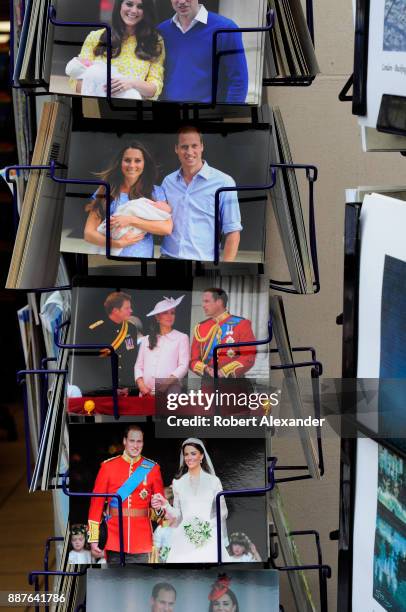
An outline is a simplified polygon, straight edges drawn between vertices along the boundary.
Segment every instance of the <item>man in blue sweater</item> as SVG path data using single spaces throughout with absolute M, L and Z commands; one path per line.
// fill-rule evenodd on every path
M 190 102 L 213 103 L 213 73 L 212 64 L 214 31 L 221 29 L 227 29 L 239 27 L 231 20 L 207 10 L 198 0 L 171 0 L 175 15 L 157 27 L 164 40 L 166 53 L 164 87 L 160 100 L 176 102 Z M 246 102 L 248 87 L 248 70 L 241 32 L 219 33 L 217 40 L 218 74 L 217 103 L 242 104 Z

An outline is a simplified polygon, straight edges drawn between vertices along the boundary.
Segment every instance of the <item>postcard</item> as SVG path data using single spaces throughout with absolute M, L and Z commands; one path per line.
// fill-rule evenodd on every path
M 105 122 L 101 133 L 99 121 L 83 121 L 82 130 L 72 132 L 68 178 L 109 183 L 111 192 L 110 204 L 111 256 L 122 258 L 157 258 L 208 261 L 214 261 L 216 241 L 222 261 L 263 263 L 264 255 L 267 194 L 261 187 L 270 184 L 270 130 L 268 124 L 234 124 L 152 125 L 152 131 L 133 135 L 131 123 L 122 124 L 117 133 L 117 122 Z M 106 255 L 107 211 L 105 188 L 83 184 L 69 186 L 65 201 L 61 248 L 65 252 Z M 245 185 L 259 185 L 258 191 L 239 192 L 235 187 Z M 218 236 L 215 235 L 216 214 L 218 222 Z M 218 191 L 218 210 L 215 202 Z
M 241 452 L 241 440 L 233 438 L 219 438 L 208 441 L 193 437 L 184 439 L 155 437 L 154 423 L 147 422 L 135 423 L 71 424 L 69 430 L 70 462 L 69 471 L 69 491 L 87 495 L 70 497 L 70 526 L 86 526 L 87 552 L 116 566 L 119 562 L 120 540 L 118 494 L 122 500 L 123 530 L 123 544 L 128 563 L 218 563 L 218 521 L 220 525 L 221 541 L 220 549 L 223 562 L 238 562 L 257 563 L 268 559 L 266 498 L 257 496 L 231 497 L 220 496 L 220 517 L 217 513 L 216 498 L 223 491 L 264 487 L 266 483 L 265 438 L 244 440 L 244 453 Z M 103 495 L 95 497 L 91 494 L 107 494 L 107 500 Z
M 360 125 L 372 128 L 376 128 L 383 94 L 406 96 L 406 21 L 405 17 L 406 5 L 405 0 L 371 0 L 369 10 L 369 34 L 368 57 L 367 90 L 367 116 L 358 118 Z
M 404 312 L 404 306 L 406 294 L 405 273 L 406 267 L 406 251 L 404 237 L 401 228 L 406 219 L 406 201 L 375 193 L 364 196 L 361 215 L 361 250 L 359 296 L 358 360 L 357 373 L 359 378 L 379 378 L 378 412 L 372 421 L 360 411 L 359 420 L 367 419 L 367 426 L 374 431 L 384 430 L 386 438 L 391 438 L 391 443 L 405 453 L 406 447 L 405 440 L 402 436 L 406 421 L 403 408 L 404 380 L 406 369 L 406 354 L 403 341 L 406 336 L 406 324 Z
M 50 92 L 74 95 L 105 97 L 107 88 L 107 37 L 105 23 L 111 27 L 111 93 L 114 98 L 186 103 L 256 105 L 260 103 L 262 88 L 264 32 L 239 32 L 239 28 L 257 28 L 265 25 L 267 0 L 251 0 L 250 11 L 246 11 L 245 0 L 209 0 L 204 3 L 193 0 L 186 3 L 167 0 L 145 0 L 142 4 L 132 0 L 121 0 L 85 3 L 78 0 L 58 0 L 56 8 L 58 21 L 92 23 L 95 27 L 75 28 L 58 26 L 54 28 L 50 85 Z
M 238 570 L 234 569 L 192 570 L 187 571 L 167 569 L 152 572 L 142 568 L 110 568 L 102 572 L 89 568 L 87 575 L 87 599 L 86 603 L 91 611 L 104 606 L 110 609 L 130 609 L 136 612 L 159 612 L 164 609 L 170 612 L 184 612 L 192 609 L 197 612 L 219 612 L 224 609 L 233 612 L 240 610 L 266 610 L 270 612 L 279 612 L 279 573 L 275 570 Z
M 365 606 L 377 611 L 402 610 L 404 602 L 403 595 L 406 585 L 403 568 L 406 555 L 406 508 L 404 503 L 406 487 L 404 459 L 379 445 L 375 441 L 368 439 L 359 439 L 357 447 L 357 482 L 354 527 L 354 563 L 353 584 L 357 586 L 353 590 L 353 605 L 355 610 Z
M 76 350 L 70 357 L 67 396 L 67 411 L 72 414 L 112 414 L 113 394 L 111 346 L 118 359 L 118 393 L 120 415 L 150 415 L 155 413 L 155 398 L 157 383 L 176 393 L 189 377 L 206 386 L 214 377 L 215 347 L 221 345 L 227 347 L 216 350 L 219 377 L 230 381 L 247 378 L 267 379 L 269 375 L 269 345 L 234 347 L 237 343 L 268 339 L 269 298 L 265 276 L 221 276 L 208 273 L 189 282 L 153 279 L 139 280 L 120 278 L 122 285 L 117 286 L 118 279 L 78 277 L 73 281 L 71 339 L 73 345 L 96 346 L 91 355 L 84 351 Z

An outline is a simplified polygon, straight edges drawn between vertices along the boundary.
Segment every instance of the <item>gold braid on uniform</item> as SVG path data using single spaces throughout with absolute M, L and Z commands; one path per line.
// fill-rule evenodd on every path
M 88 542 L 91 543 L 98 543 L 99 539 L 99 524 L 97 521 L 89 520 L 88 523 L 89 527 L 88 536 Z
M 206 336 L 204 338 L 200 333 L 200 324 L 196 325 L 194 329 L 194 336 L 199 344 L 200 346 L 200 351 L 201 361 L 196 363 L 193 369 L 198 375 L 203 376 L 206 365 L 205 361 L 206 361 L 215 339 L 217 339 L 217 343 L 221 345 L 222 333 L 220 323 L 224 320 L 230 317 L 230 313 L 226 310 L 221 316 L 212 320 L 216 322 L 210 329 Z M 204 352 L 204 342 L 209 342 Z
M 120 331 L 114 341 L 111 343 L 111 347 L 116 351 L 121 345 L 125 339 L 127 335 L 128 331 L 128 323 L 129 322 L 125 321 L 122 323 L 122 327 Z M 102 349 L 100 352 L 102 357 L 106 357 L 110 355 L 110 353 L 109 349 Z
M 236 370 L 243 367 L 243 366 L 244 365 L 237 361 L 234 361 L 224 365 L 221 369 L 223 372 L 226 378 L 233 377 L 235 377 L 235 374 Z

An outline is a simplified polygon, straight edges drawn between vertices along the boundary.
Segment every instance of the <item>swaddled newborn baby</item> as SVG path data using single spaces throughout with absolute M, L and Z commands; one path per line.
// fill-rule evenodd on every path
M 165 202 L 155 202 L 147 198 L 140 198 L 128 201 L 118 205 L 112 217 L 117 216 L 135 216 L 146 220 L 157 221 L 167 220 L 171 218 L 171 207 Z M 117 240 L 130 232 L 137 235 L 145 232 L 142 230 L 131 226 L 127 226 L 116 230 L 112 229 L 111 234 L 111 238 Z M 106 235 L 106 219 L 96 228 L 101 234 Z M 122 248 L 111 248 L 111 255 L 120 255 Z M 106 251 L 103 248 L 103 253 Z
M 105 62 L 99 61 L 92 62 L 91 60 L 84 59 L 76 57 L 69 61 L 65 69 L 67 76 L 77 80 L 82 80 L 81 94 L 87 96 L 102 97 L 106 97 L 107 71 L 107 66 Z M 142 96 L 137 89 L 131 88 L 127 90 L 114 95 L 114 97 L 120 98 L 141 100 Z M 115 66 L 111 65 L 111 78 L 124 78 Z

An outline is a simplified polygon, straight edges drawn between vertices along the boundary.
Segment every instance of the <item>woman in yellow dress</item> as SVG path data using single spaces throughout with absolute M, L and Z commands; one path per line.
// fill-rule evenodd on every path
M 115 73 L 119 72 L 119 77 L 112 76 L 111 83 L 111 92 L 114 97 L 131 89 L 137 90 L 142 98 L 151 99 L 158 99 L 163 87 L 164 63 L 165 55 L 164 44 L 155 27 L 156 21 L 153 0 L 115 0 L 112 16 L 111 28 L 112 32 L 112 65 Z M 105 28 L 88 33 L 79 55 L 79 61 L 86 65 L 90 65 L 94 62 L 107 62 L 107 36 Z M 82 90 L 82 80 L 70 79 L 71 87 L 79 94 Z

